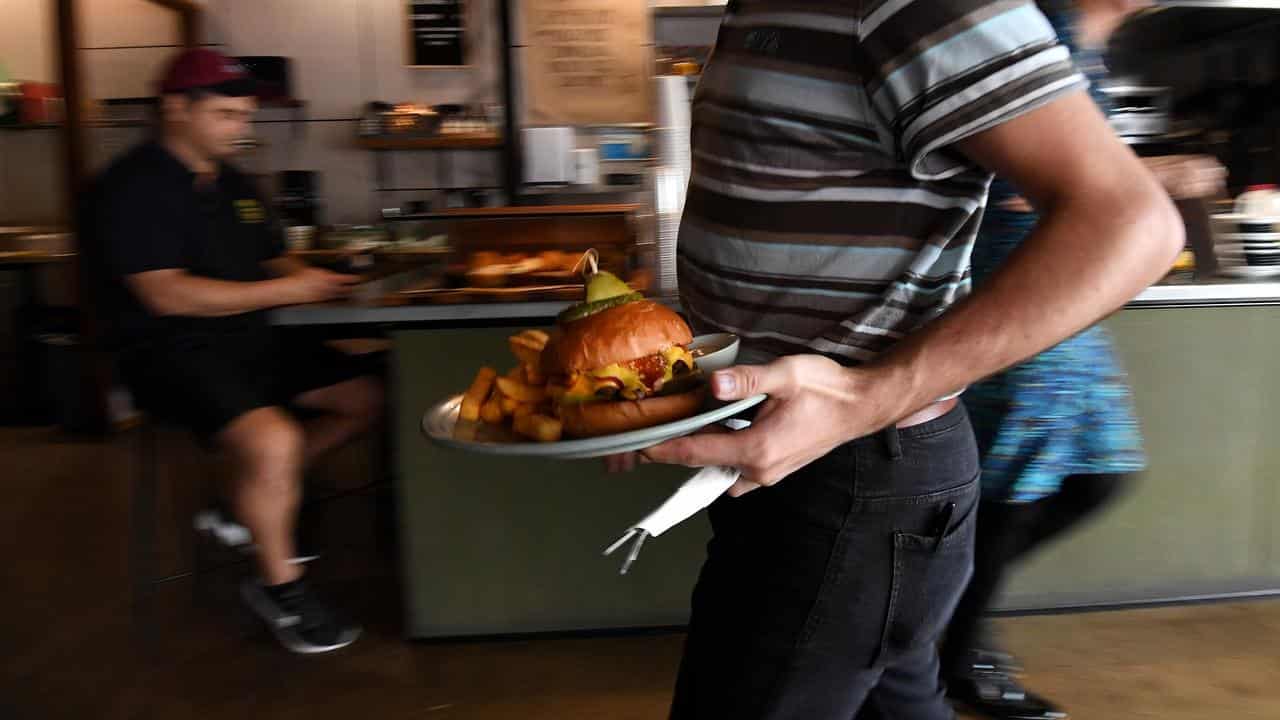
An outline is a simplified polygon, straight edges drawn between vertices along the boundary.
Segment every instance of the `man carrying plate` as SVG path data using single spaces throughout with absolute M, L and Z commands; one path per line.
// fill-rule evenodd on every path
M 742 469 L 740 481 L 709 509 L 714 535 L 694 596 L 691 624 L 672 709 L 672 718 L 933 720 L 953 717 L 938 679 L 936 643 L 971 573 L 979 466 L 973 435 L 957 396 L 966 385 L 1018 362 L 1095 323 L 1163 275 L 1184 244 L 1179 217 L 1153 177 L 1111 132 L 1049 23 L 1033 3 L 1016 0 L 867 0 L 863 2 L 732 0 L 693 103 L 693 166 L 679 243 L 679 279 L 683 305 L 697 333 L 730 331 L 742 337 L 744 365 L 712 375 L 712 391 L 723 401 L 768 393 L 750 429 L 680 438 L 643 452 L 648 461 L 694 466 L 725 465 Z M 970 295 L 969 260 L 994 173 L 1010 180 L 1040 213 L 1039 225 L 1002 268 Z

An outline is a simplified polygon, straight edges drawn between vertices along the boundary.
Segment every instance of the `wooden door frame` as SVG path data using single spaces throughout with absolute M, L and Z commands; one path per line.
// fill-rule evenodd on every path
M 54 0 L 54 42 L 59 64 L 59 77 L 65 100 L 65 117 L 62 129 L 62 190 L 67 223 L 76 243 L 77 305 L 80 311 L 82 338 L 97 338 L 98 325 L 88 290 L 90 275 L 84 266 L 85 258 L 93 256 L 81 246 L 85 235 L 77 231 L 79 198 L 88 180 L 86 149 L 88 145 L 84 77 L 79 48 L 82 27 L 78 13 L 83 4 L 76 0 Z M 85 427 L 75 429 L 104 434 L 112 429 L 108 408 L 108 397 L 113 380 L 110 364 L 102 350 L 85 342 L 80 385 Z M 195 48 L 200 42 L 203 7 L 190 0 L 147 0 L 180 14 L 182 45 Z

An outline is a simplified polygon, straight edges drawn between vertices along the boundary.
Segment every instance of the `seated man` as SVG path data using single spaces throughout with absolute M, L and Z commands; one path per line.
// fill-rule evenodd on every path
M 252 610 L 266 621 L 286 648 L 299 653 L 327 652 L 352 643 L 360 632 L 316 600 L 303 581 L 304 567 L 295 562 L 294 528 L 300 505 L 302 473 L 309 462 L 367 429 L 381 415 L 381 382 L 364 373 L 357 361 L 324 346 L 284 341 L 268 324 L 265 310 L 277 306 L 332 300 L 346 295 L 357 278 L 310 267 L 283 255 L 281 237 L 249 177 L 226 162 L 247 130 L 256 105 L 253 83 L 237 63 L 213 51 L 199 49 L 184 52 L 171 64 L 161 83 L 161 126 L 158 138 L 132 149 L 98 179 L 85 221 L 106 266 L 106 324 L 120 354 L 121 372 L 143 409 L 181 424 L 236 461 L 236 474 L 228 488 L 232 511 L 254 536 L 260 580 L 246 582 L 241 591 Z M 310 417 L 303 423 L 285 408 L 303 409 Z

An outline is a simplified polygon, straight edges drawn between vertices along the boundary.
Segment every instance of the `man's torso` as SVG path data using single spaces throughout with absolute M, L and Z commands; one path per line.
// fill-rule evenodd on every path
M 849 365 L 867 361 L 942 312 L 968 292 L 970 255 L 990 180 L 989 173 L 961 158 L 942 171 L 912 172 L 912 159 L 904 156 L 903 141 L 910 136 L 887 110 L 904 66 L 916 72 L 932 50 L 958 54 L 986 52 L 994 30 L 965 34 L 965 28 L 987 22 L 1025 22 L 1017 3 L 938 7 L 965 20 L 935 27 L 924 3 L 886 1 L 861 9 L 859 3 L 819 0 L 799 3 L 774 0 L 732 2 L 693 102 L 693 164 L 679 240 L 679 283 L 684 304 L 697 328 L 730 331 L 743 337 L 749 362 L 792 353 L 817 352 Z M 934 125 L 959 127 L 970 108 L 942 93 L 927 110 Z M 866 46 L 902 42 L 907 49 L 894 55 L 889 69 Z M 893 20 L 867 32 L 878 13 Z M 918 23 L 920 38 L 879 37 L 913 32 Z
M 181 343 L 191 338 L 262 331 L 266 323 L 263 312 L 217 318 L 159 317 L 148 311 L 128 288 L 124 277 L 130 269 L 171 266 L 201 277 L 236 282 L 252 282 L 268 279 L 262 262 L 275 254 L 268 214 L 250 180 L 228 164 L 222 166 L 216 178 L 197 178 L 159 145 L 151 142 L 132 151 L 99 178 L 97 219 L 106 226 L 99 228 L 112 277 L 108 283 L 110 312 L 114 317 L 118 343 L 125 349 Z M 155 256 L 154 245 L 166 245 L 163 260 Z M 141 242 L 139 235 L 152 239 Z

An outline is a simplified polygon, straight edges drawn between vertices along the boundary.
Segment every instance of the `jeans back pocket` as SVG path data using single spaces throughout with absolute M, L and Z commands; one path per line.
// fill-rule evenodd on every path
M 898 656 L 937 640 L 951 616 L 972 574 L 974 538 L 978 504 L 976 481 L 950 497 L 961 511 L 942 532 L 941 537 L 905 532 L 894 532 L 892 582 L 886 618 L 876 664 L 889 664 Z

